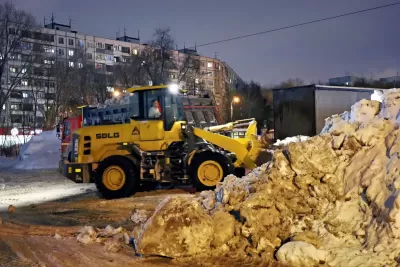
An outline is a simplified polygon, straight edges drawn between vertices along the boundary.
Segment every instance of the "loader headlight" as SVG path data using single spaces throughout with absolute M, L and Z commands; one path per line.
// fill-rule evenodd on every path
M 178 94 L 179 92 L 179 85 L 177 84 L 170 84 L 168 87 L 170 93 L 174 94 Z

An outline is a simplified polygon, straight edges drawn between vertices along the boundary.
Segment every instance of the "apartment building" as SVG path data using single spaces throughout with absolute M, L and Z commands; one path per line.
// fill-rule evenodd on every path
M 95 69 L 109 75 L 113 75 L 113 66 L 129 61 L 132 56 L 138 55 L 144 47 L 139 38 L 124 36 L 113 39 L 99 37 L 85 34 L 72 30 L 70 25 L 64 25 L 53 22 L 34 32 L 21 33 L 24 37 L 24 41 L 20 45 L 20 51 L 10 58 L 7 68 L 7 73 L 2 81 L 3 84 L 12 82 L 13 77 L 16 73 L 28 71 L 24 69 L 24 54 L 33 53 L 39 55 L 31 66 L 29 78 L 22 80 L 11 95 L 7 104 L 3 107 L 2 124 L 20 128 L 35 124 L 36 128 L 42 128 L 46 110 L 56 99 L 57 81 L 51 68 L 58 62 L 64 62 L 66 68 L 74 69 L 83 67 L 83 61 L 92 62 Z M 217 105 L 224 106 L 226 101 L 226 92 L 234 81 L 241 80 L 226 63 L 214 58 L 205 57 L 200 55 L 194 50 L 185 49 L 173 51 L 173 55 L 177 58 L 181 55 L 190 55 L 199 60 L 201 76 L 190 77 L 181 82 L 181 86 L 194 96 L 199 95 L 213 97 Z M 177 74 L 171 69 L 170 76 L 171 82 L 177 81 Z M 114 86 L 119 86 L 114 82 L 103 89 L 112 91 Z

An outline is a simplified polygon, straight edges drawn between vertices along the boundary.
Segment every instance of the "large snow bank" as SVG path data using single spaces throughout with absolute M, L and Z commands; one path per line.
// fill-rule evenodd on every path
M 166 207 L 187 206 L 194 211 L 198 211 L 195 204 L 185 203 L 190 200 L 177 201 L 172 199 L 167 203 L 162 203 L 142 229 L 138 241 L 141 252 L 178 257 L 184 255 L 192 255 L 192 251 L 184 247 L 186 243 L 195 240 L 202 244 L 203 251 L 207 245 L 206 255 L 222 255 L 237 259 L 251 257 L 268 260 L 275 259 L 293 266 L 399 266 L 400 260 L 400 147 L 400 88 L 382 92 L 382 103 L 374 100 L 363 100 L 353 105 L 351 111 L 328 118 L 322 133 L 303 142 L 292 142 L 285 148 L 275 150 L 273 160 L 240 179 L 232 175 L 228 176 L 215 190 L 202 192 L 199 201 L 203 208 L 214 221 L 214 225 L 206 225 L 202 237 L 195 236 L 197 224 L 191 225 L 192 220 L 197 221 L 199 212 L 186 212 L 185 217 L 180 217 L 175 214 L 162 212 Z M 167 235 L 172 224 L 175 230 L 175 238 L 163 238 L 163 234 Z M 158 234 L 153 236 L 152 225 L 159 225 Z M 149 246 L 157 240 L 157 246 Z
M 21 146 L 19 156 L 19 160 L 13 167 L 17 169 L 49 169 L 58 168 L 58 164 L 60 159 L 60 152 L 61 142 L 56 135 L 56 130 L 51 131 L 45 131 L 37 135 L 32 137 L 28 142 Z

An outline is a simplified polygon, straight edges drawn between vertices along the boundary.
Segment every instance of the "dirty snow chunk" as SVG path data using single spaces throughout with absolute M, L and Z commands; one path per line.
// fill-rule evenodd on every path
M 132 221 L 137 224 L 141 224 L 146 222 L 150 214 L 150 212 L 146 210 L 140 209 L 136 209 L 132 215 L 131 218 Z
M 381 111 L 379 115 L 380 118 L 389 119 L 399 122 L 400 100 L 400 90 L 398 89 L 391 89 L 383 91 L 384 97 L 382 102 L 382 106 Z
M 193 199 L 176 197 L 169 197 L 160 203 L 152 217 L 147 221 L 142 230 L 137 241 L 139 253 L 144 255 L 148 254 L 165 256 L 175 258 L 175 257 L 190 256 L 208 251 L 214 236 L 214 226 L 213 221 L 209 215 L 203 210 L 200 203 Z
M 214 208 L 216 203 L 216 199 L 215 194 L 213 191 L 203 191 L 200 193 L 200 197 L 202 198 L 201 204 L 202 203 L 203 208 L 208 211 Z
M 350 122 L 355 122 L 364 123 L 369 121 L 373 119 L 379 112 L 380 107 L 380 103 L 377 101 L 364 99 L 352 105 L 351 109 Z
M 214 239 L 212 243 L 213 246 L 217 248 L 223 245 L 224 244 L 234 236 L 234 234 L 235 220 L 233 216 L 228 213 L 221 211 L 216 211 L 212 216 L 212 218 L 214 222 Z
M 300 267 L 308 267 L 319 266 L 320 263 L 325 263 L 326 259 L 326 252 L 323 250 L 319 250 L 314 246 L 305 242 L 301 241 L 292 241 L 294 242 L 289 242 L 280 247 L 280 248 L 277 252 L 276 256 L 279 261 L 283 263 L 289 264 L 293 266 Z
M 118 240 L 108 240 L 105 242 L 105 246 L 103 248 L 104 251 L 108 252 L 115 253 L 119 252 L 122 248 L 122 243 Z
M 85 244 L 89 244 L 95 242 L 96 242 L 97 237 L 97 233 L 93 226 L 85 226 L 80 230 L 78 235 L 77 238 L 78 242 Z
M 286 146 L 290 143 L 295 142 L 302 142 L 307 140 L 311 137 L 299 135 L 298 136 L 288 137 L 283 140 L 278 139 L 273 145 L 276 146 Z
M 62 240 L 62 236 L 57 233 L 56 233 L 54 237 L 54 238 L 58 240 Z

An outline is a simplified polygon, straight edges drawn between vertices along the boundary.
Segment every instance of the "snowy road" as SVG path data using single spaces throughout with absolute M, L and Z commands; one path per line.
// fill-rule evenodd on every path
M 0 211 L 4 211 L 10 205 L 17 207 L 26 206 L 32 204 L 38 204 L 49 201 L 53 201 L 80 196 L 89 193 L 96 194 L 97 190 L 93 184 L 77 184 L 65 178 L 55 170 L 42 170 L 20 171 L 5 168 L 0 169 Z

